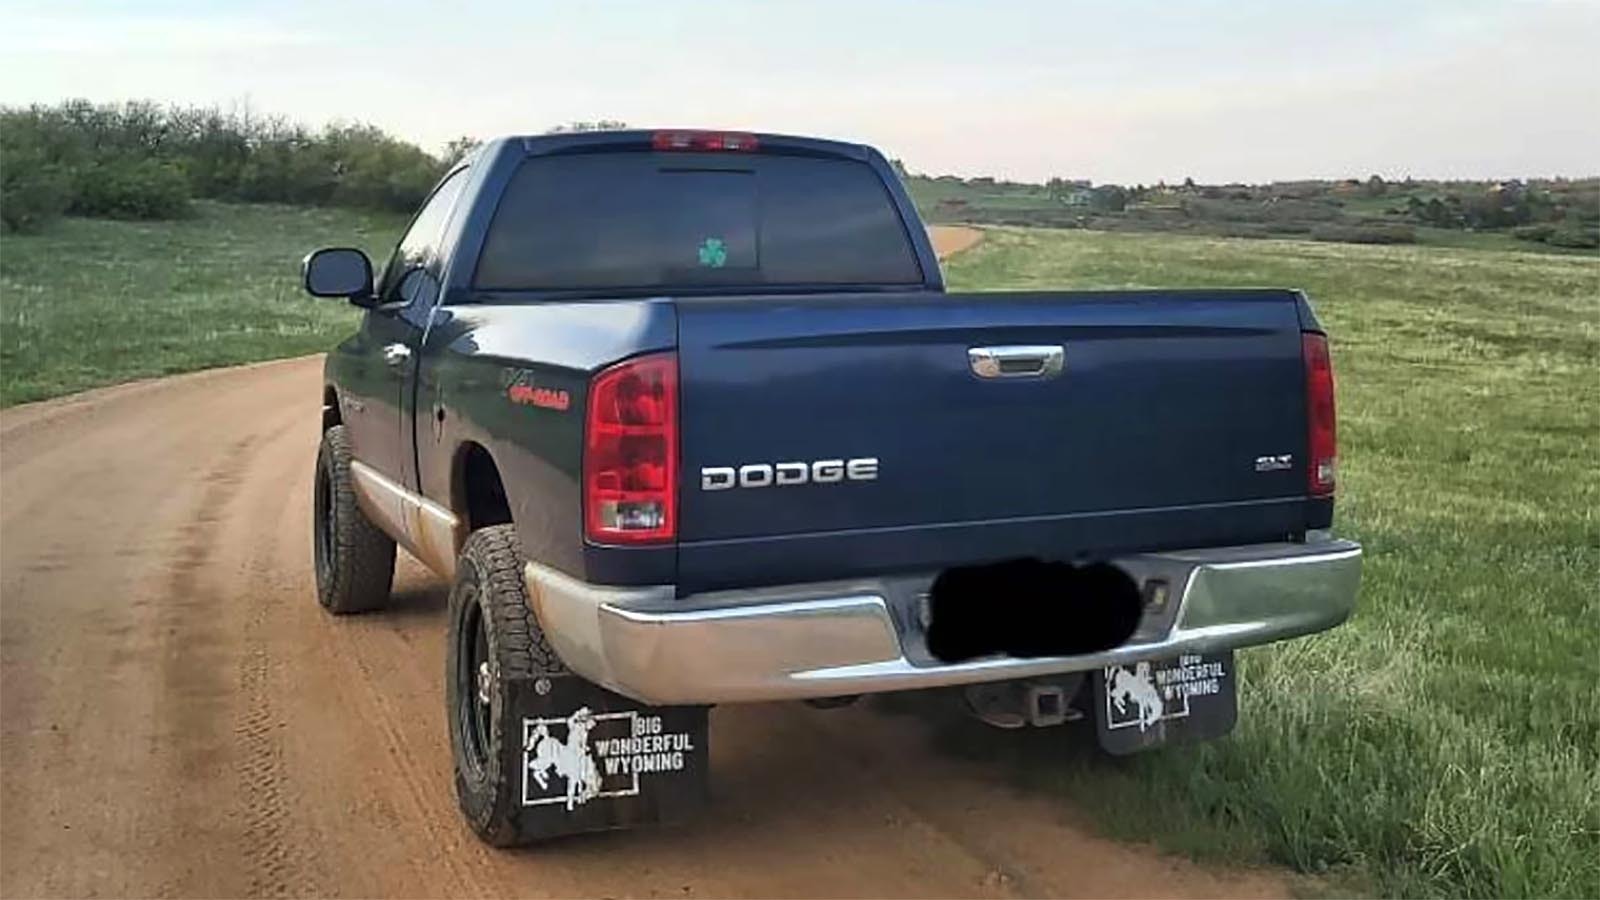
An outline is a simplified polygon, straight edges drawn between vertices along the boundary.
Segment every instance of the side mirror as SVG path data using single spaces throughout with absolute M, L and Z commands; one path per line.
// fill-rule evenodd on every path
M 325 248 L 311 252 L 302 261 L 302 274 L 305 290 L 313 296 L 324 297 L 342 297 L 359 306 L 371 306 L 373 299 L 373 277 L 371 261 L 361 250 L 350 248 Z

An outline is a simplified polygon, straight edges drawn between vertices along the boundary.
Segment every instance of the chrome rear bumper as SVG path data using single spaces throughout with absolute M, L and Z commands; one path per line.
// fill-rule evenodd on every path
M 530 602 L 554 649 L 574 672 L 612 690 L 651 704 L 668 705 L 820 697 L 926 688 L 1057 674 L 1134 661 L 1237 648 L 1309 634 L 1336 626 L 1352 613 L 1360 580 L 1361 547 L 1347 540 L 1324 540 L 1302 544 L 1282 543 L 1141 555 L 1113 560 L 1144 586 L 1163 579 L 1170 587 L 1167 603 L 1147 606 L 1139 629 L 1126 644 L 1108 651 L 1080 656 L 1031 658 L 993 657 L 946 665 L 928 656 L 918 609 L 933 575 L 860 580 L 708 593 L 678 599 L 672 586 L 621 588 L 591 585 L 536 563 L 526 565 Z

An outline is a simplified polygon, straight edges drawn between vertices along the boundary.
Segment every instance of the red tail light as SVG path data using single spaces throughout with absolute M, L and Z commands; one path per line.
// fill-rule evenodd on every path
M 672 352 L 631 359 L 601 371 L 591 382 L 587 409 L 583 466 L 583 498 L 587 538 L 597 543 L 628 544 L 670 542 L 676 538 L 676 502 L 678 474 L 677 360 Z
M 659 151 L 719 151 L 754 152 L 760 147 L 756 135 L 745 133 L 706 131 L 657 131 L 652 136 L 652 149 Z
M 1322 334 L 1306 332 L 1302 336 L 1306 405 L 1308 420 L 1308 491 L 1315 496 L 1328 496 L 1334 493 L 1336 485 L 1337 451 L 1334 381 L 1327 338 Z

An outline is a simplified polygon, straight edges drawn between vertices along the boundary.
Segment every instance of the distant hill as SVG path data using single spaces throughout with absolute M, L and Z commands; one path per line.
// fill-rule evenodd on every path
M 1021 225 L 1119 231 L 1171 231 L 1239 237 L 1281 237 L 1364 243 L 1498 244 L 1542 249 L 1591 250 L 1600 246 L 1600 178 L 1492 181 L 1385 181 L 1376 175 L 1364 180 L 1274 182 L 1269 184 L 1094 185 L 1089 182 L 1055 179 L 1043 184 L 951 176 L 913 175 L 896 165 L 920 213 L 929 222 Z

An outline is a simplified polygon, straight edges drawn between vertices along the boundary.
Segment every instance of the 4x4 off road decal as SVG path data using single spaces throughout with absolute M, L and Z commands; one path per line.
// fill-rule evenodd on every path
M 1227 734 L 1235 723 L 1237 712 L 1232 653 L 1209 655 L 1187 654 L 1177 658 L 1106 667 L 1095 674 L 1096 716 L 1101 744 L 1112 753 L 1128 753 L 1177 740 L 1202 740 Z
M 665 730 L 662 716 L 638 711 L 595 713 L 583 706 L 565 718 L 524 718 L 523 723 L 523 773 L 522 802 L 524 806 L 563 804 L 568 812 L 595 799 L 639 796 L 643 784 L 654 774 L 683 772 L 700 749 L 693 733 Z

